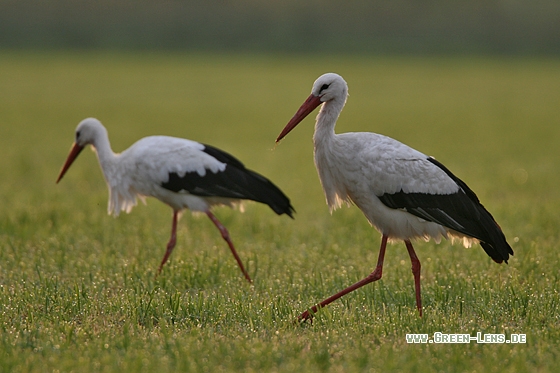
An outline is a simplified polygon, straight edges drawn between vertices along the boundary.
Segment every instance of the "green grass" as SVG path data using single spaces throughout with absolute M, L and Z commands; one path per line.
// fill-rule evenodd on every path
M 393 371 L 518 372 L 555 371 L 559 363 L 560 319 L 559 215 L 560 205 L 560 61 L 552 59 L 434 58 L 383 58 L 322 56 L 186 55 L 177 54 L 3 53 L 0 57 L 0 359 L 0 372 L 167 372 L 171 371 L 244 372 L 388 372 Z M 384 133 L 438 158 L 471 186 L 500 223 L 516 254 L 507 266 L 494 264 L 478 246 L 466 250 L 458 245 L 417 242 L 416 247 L 422 266 L 424 318 L 417 317 L 409 258 L 403 244 L 389 246 L 382 280 L 352 293 L 319 312 L 312 325 L 296 326 L 291 322 L 302 311 L 369 273 L 376 263 L 380 238 L 355 207 L 329 214 L 312 161 L 312 119 L 307 119 L 274 149 L 274 139 L 308 94 L 315 78 L 326 71 L 340 72 L 350 84 L 350 97 L 336 130 Z M 143 136 L 161 134 L 185 137 L 215 145 L 238 156 L 247 166 L 271 178 L 290 196 L 297 211 L 296 220 L 277 216 L 265 206 L 249 203 L 244 214 L 224 208 L 214 211 L 230 231 L 239 252 L 255 282 L 253 287 L 246 284 L 220 235 L 208 219 L 186 213 L 180 222 L 178 245 L 161 277 L 153 279 L 170 233 L 171 210 L 154 199 L 115 220 L 106 214 L 107 191 L 94 155 L 85 151 L 58 186 L 54 182 L 72 141 L 76 124 L 88 115 L 100 118 L 108 128 L 114 151 L 121 151 Z M 406 344 L 405 333 L 436 333 L 526 333 L 527 344 Z

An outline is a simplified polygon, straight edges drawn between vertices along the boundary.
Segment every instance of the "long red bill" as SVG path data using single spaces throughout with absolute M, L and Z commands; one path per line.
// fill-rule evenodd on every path
M 71 165 L 80 153 L 84 148 L 84 147 L 74 143 L 67 158 L 65 163 L 64 164 L 56 181 L 57 184 L 62 178 Z
M 294 128 L 309 114 L 318 106 L 322 103 L 319 96 L 311 94 L 301 106 L 276 139 L 276 144 L 283 138 Z

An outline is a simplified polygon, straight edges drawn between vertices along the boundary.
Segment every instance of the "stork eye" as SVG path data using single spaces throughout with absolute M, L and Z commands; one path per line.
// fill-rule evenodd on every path
M 80 137 L 80 131 L 77 131 L 76 134 L 76 139 L 79 139 Z
M 329 84 L 323 84 L 321 87 L 320 92 L 322 92 L 324 90 L 329 88 Z

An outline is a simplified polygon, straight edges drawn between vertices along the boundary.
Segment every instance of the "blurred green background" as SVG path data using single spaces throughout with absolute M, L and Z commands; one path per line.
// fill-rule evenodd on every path
M 314 0 L 310 1 L 288 0 L 259 1 L 255 0 L 226 1 L 222 0 L 193 1 L 119 0 L 77 1 L 69 0 L 0 0 L 0 48 L 98 48 L 121 49 L 175 49 L 205 51 L 259 51 L 353 53 L 453 53 L 558 54 L 560 50 L 560 2 L 556 0 L 421 0 L 376 1 L 360 0 Z

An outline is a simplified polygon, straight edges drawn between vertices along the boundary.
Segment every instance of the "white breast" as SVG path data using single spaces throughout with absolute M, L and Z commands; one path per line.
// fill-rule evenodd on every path
M 439 224 L 428 222 L 404 211 L 390 208 L 384 205 L 377 197 L 387 193 L 391 194 L 401 191 L 412 193 L 450 194 L 458 191 L 459 187 L 445 172 L 427 160 L 426 155 L 388 137 L 372 133 L 346 133 L 325 138 L 329 143 L 316 142 L 315 147 L 315 162 L 324 191 L 326 199 L 331 211 L 341 206 L 343 202 L 356 204 L 362 211 L 370 223 L 383 233 L 394 239 L 408 239 L 416 237 L 427 238 L 431 236 L 437 239 L 442 235 L 446 236 L 447 230 Z
M 144 200 L 144 196 L 151 196 L 159 199 L 175 208 L 190 208 L 194 210 L 205 210 L 209 205 L 198 197 L 171 193 L 160 186 L 168 181 L 170 173 L 176 173 L 180 176 L 184 176 L 188 172 L 195 172 L 202 176 L 209 172 L 215 172 L 223 171 L 226 165 L 203 151 L 204 145 L 194 141 L 166 136 L 150 136 L 138 141 L 125 151 L 116 157 L 120 159 L 106 170 L 110 195 L 108 211 L 116 216 L 121 211 L 129 212 L 137 203 L 137 198 Z

